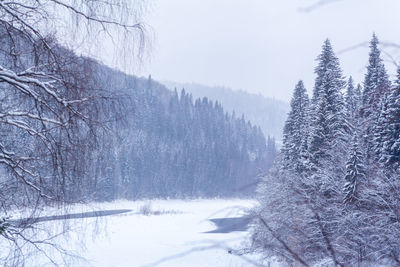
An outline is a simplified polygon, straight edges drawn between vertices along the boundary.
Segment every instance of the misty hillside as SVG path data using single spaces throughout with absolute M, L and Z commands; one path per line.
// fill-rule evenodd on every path
M 285 102 L 271 98 L 267 98 L 259 94 L 252 94 L 241 90 L 237 91 L 226 87 L 218 86 L 210 86 L 193 83 L 179 83 L 168 81 L 161 82 L 166 85 L 169 89 L 174 90 L 174 88 L 180 89 L 184 88 L 188 92 L 192 93 L 195 98 L 201 97 L 205 96 L 212 100 L 220 102 L 225 109 L 229 112 L 234 112 L 238 115 L 244 114 L 246 118 L 250 120 L 254 125 L 259 125 L 266 136 L 273 136 L 278 140 L 282 140 L 282 131 L 289 107 Z
M 91 182 L 81 196 L 73 195 L 74 198 L 92 195 L 98 200 L 109 200 L 121 198 L 131 199 L 157 197 L 191 197 L 240 196 L 252 194 L 256 184 L 257 176 L 266 172 L 272 164 L 276 153 L 274 138 L 266 138 L 260 128 L 246 120 L 244 116 L 237 116 L 225 111 L 223 105 L 205 98 L 195 98 L 184 90 L 171 92 L 165 86 L 150 78 L 140 78 L 113 70 L 100 64 L 93 63 L 96 80 L 107 90 L 117 91 L 121 102 L 114 117 L 106 125 L 114 134 L 104 134 L 102 143 L 93 155 L 87 179 Z

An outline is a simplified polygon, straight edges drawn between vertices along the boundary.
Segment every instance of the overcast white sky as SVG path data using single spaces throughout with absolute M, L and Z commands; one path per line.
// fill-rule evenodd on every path
M 155 36 L 150 62 L 146 62 L 139 75 L 147 76 L 150 72 L 155 80 L 168 80 L 182 82 L 195 82 L 210 85 L 222 85 L 255 93 L 288 101 L 291 96 L 294 85 L 299 79 L 303 79 L 310 93 L 313 87 L 315 59 L 319 53 L 324 39 L 330 38 L 334 48 L 337 52 L 362 42 L 369 41 L 374 31 L 382 42 L 396 42 L 400 44 L 400 0 L 342 0 L 307 13 L 299 10 L 319 1 L 317 0 L 153 0 L 151 11 L 146 20 L 152 26 Z M 345 76 L 352 75 L 358 83 L 362 81 L 368 59 L 368 47 L 338 54 Z M 396 57 L 400 54 L 387 47 L 384 49 Z M 392 63 L 387 62 L 388 67 L 393 74 Z

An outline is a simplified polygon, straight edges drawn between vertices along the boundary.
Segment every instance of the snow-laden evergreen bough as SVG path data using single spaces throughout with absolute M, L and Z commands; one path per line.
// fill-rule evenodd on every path
M 260 205 L 254 212 L 255 227 L 253 229 L 254 249 L 265 253 L 266 257 L 279 255 L 288 264 L 310 266 L 316 263 L 335 266 L 354 266 L 362 264 L 377 264 L 396 265 L 400 264 L 400 178 L 398 145 L 400 141 L 398 122 L 400 98 L 398 80 L 393 87 L 390 82 L 381 58 L 378 39 L 374 34 L 371 42 L 369 62 L 362 91 L 360 86 L 354 87 L 352 78 L 346 85 L 337 58 L 334 54 L 329 41 L 325 42 L 315 70 L 317 76 L 312 98 L 305 122 L 303 114 L 308 109 L 293 105 L 284 129 L 284 141 L 282 150 L 271 171 L 264 179 L 258 188 Z M 303 98 L 297 85 L 291 103 L 297 103 Z M 295 124 L 308 125 L 307 131 L 301 133 L 298 128 L 292 128 Z

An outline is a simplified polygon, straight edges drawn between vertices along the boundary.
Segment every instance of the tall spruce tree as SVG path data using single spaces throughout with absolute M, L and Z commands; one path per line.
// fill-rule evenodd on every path
M 306 90 L 304 86 L 303 81 L 299 81 L 295 87 L 293 95 L 291 102 L 291 109 L 289 113 L 284 127 L 283 136 L 283 146 L 282 150 L 285 163 L 283 163 L 287 166 L 294 166 L 295 171 L 301 172 L 304 167 L 302 163 L 302 158 L 307 148 L 308 117 L 309 103 L 309 99 Z
M 364 140 L 367 158 L 373 158 L 375 153 L 373 151 L 376 144 L 374 144 L 374 138 L 375 127 L 379 127 L 378 121 L 380 112 L 378 112 L 383 105 L 382 100 L 385 94 L 387 94 L 390 88 L 390 82 L 382 59 L 380 50 L 378 47 L 379 41 L 376 35 L 374 34 L 370 43 L 369 63 L 365 77 L 364 84 L 364 89 L 362 99 L 362 112 L 364 128 L 363 131 Z
M 339 63 L 338 59 L 334 53 L 330 42 L 327 38 L 322 47 L 322 53 L 317 57 L 318 64 L 315 70 L 317 76 L 313 93 L 312 104 L 311 119 L 309 141 L 309 158 L 311 162 L 317 163 L 322 155 L 328 156 L 329 152 L 327 151 L 338 146 L 344 138 L 347 127 L 344 101 L 342 93 L 345 83 Z

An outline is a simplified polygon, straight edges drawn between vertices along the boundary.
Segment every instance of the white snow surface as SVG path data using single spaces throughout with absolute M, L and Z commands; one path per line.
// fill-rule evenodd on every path
M 248 266 L 241 258 L 228 253 L 227 247 L 236 246 L 245 240 L 247 233 L 243 232 L 235 232 L 228 234 L 208 234 L 202 233 L 216 228 L 208 219 L 220 217 L 233 217 L 242 215 L 246 208 L 250 208 L 255 202 L 244 200 L 190 200 L 186 201 L 178 200 L 158 200 L 151 202 L 151 210 L 156 211 L 172 212 L 171 214 L 151 215 L 130 215 L 112 216 L 107 218 L 107 227 L 108 233 L 87 244 L 87 252 L 86 256 L 96 266 L 209 266 Z M 128 208 L 140 211 L 141 207 L 149 204 L 145 202 L 118 202 L 113 208 Z
M 213 233 L 203 233 L 217 228 L 209 219 L 215 218 L 238 217 L 246 214 L 247 210 L 257 204 L 254 200 L 240 199 L 199 199 L 197 200 L 154 200 L 132 201 L 119 201 L 108 203 L 96 203 L 77 205 L 70 208 L 69 212 L 82 212 L 100 210 L 125 209 L 132 209 L 132 212 L 98 218 L 75 219 L 63 221 L 54 221 L 40 223 L 43 228 L 55 233 L 61 229 L 68 228 L 68 235 L 53 240 L 68 250 L 85 258 L 85 260 L 66 261 L 65 265 L 74 266 L 119 267 L 142 267 L 162 266 L 181 267 L 198 267 L 202 266 L 213 267 L 234 267 L 255 266 L 251 261 L 260 263 L 260 256 L 248 254 L 238 255 L 249 243 L 249 232 Z M 55 208 L 44 210 L 45 215 L 61 214 L 65 212 Z M 32 266 L 41 266 L 46 260 L 42 258 L 31 261 Z M 139 214 L 144 212 L 149 214 Z M 227 252 L 232 249 L 232 253 Z

